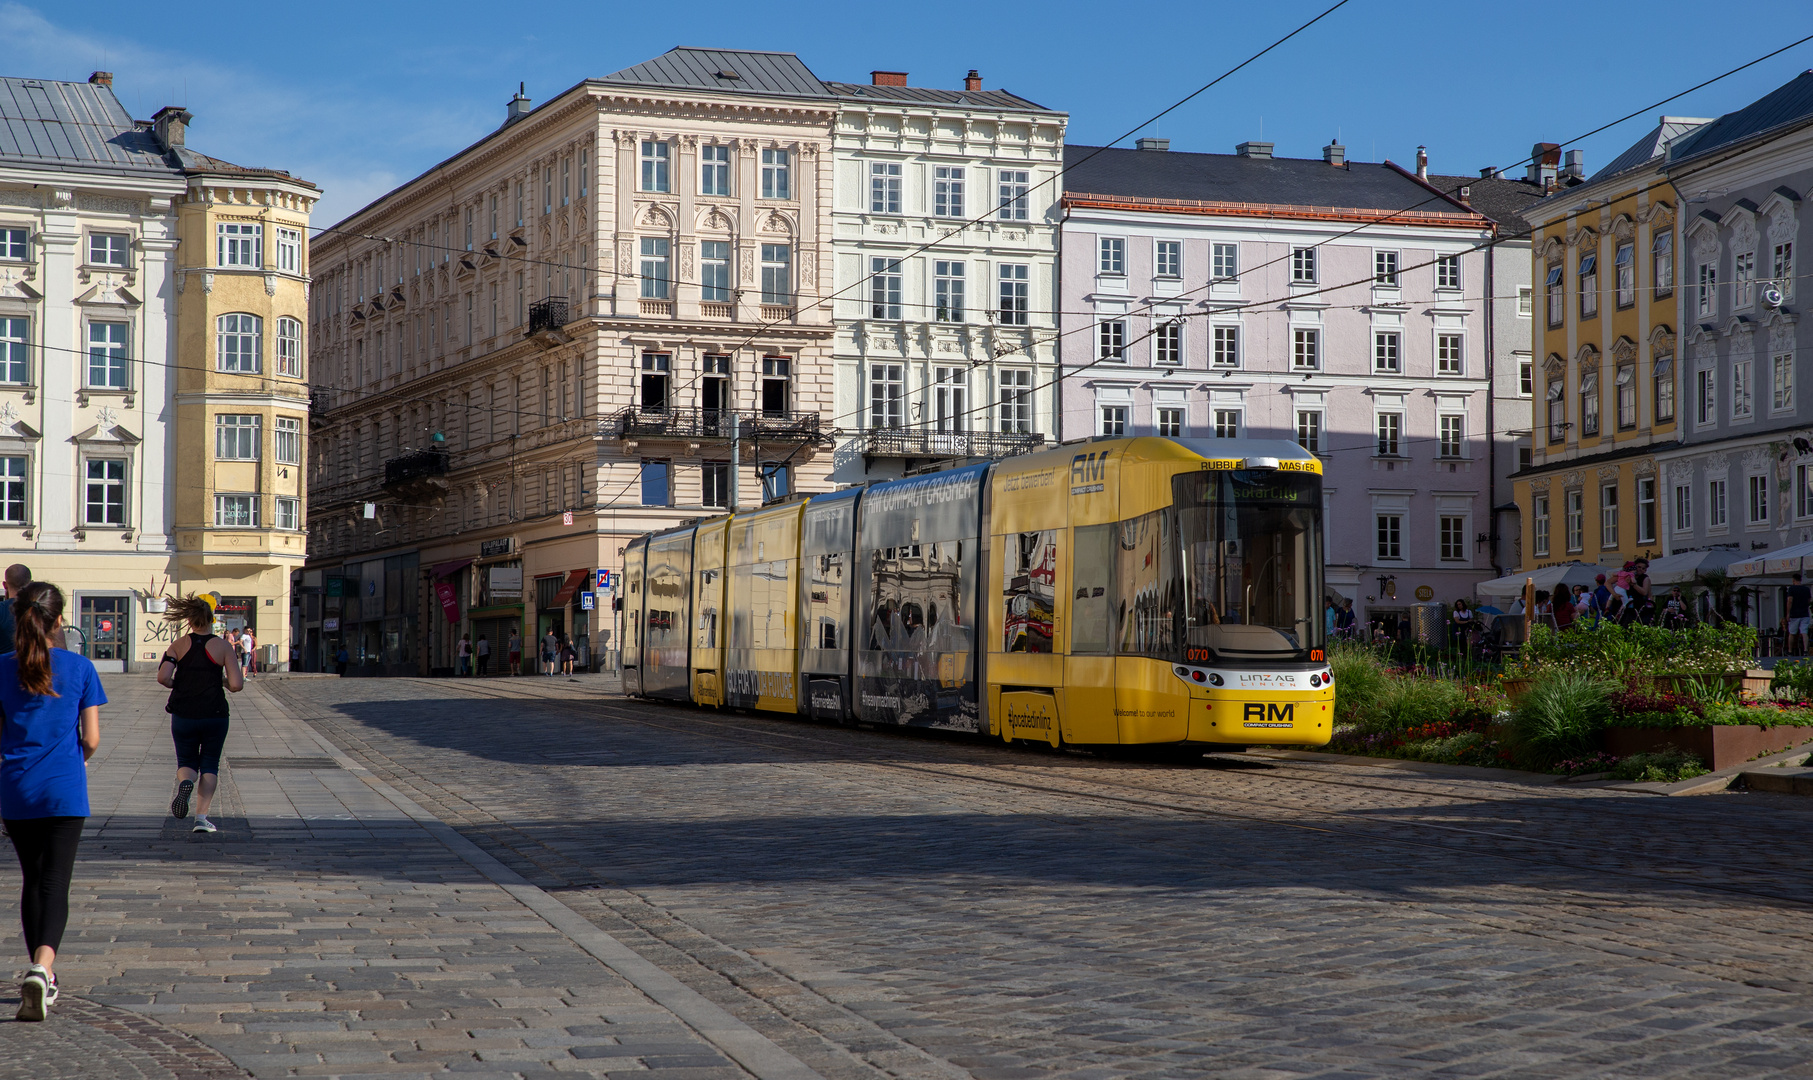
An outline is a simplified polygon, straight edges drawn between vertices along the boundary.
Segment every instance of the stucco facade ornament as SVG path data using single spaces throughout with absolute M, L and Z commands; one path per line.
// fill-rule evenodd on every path
M 1745 472 L 1749 474 L 1767 473 L 1773 456 L 1764 448 L 1753 448 L 1744 454 L 1743 465 Z
M 1691 230 L 1692 250 L 1696 261 L 1709 261 L 1719 253 L 1719 243 L 1716 227 L 1702 218 Z
M 1692 461 L 1685 459 L 1676 459 L 1668 463 L 1667 472 L 1670 482 L 1674 484 L 1683 484 L 1691 481 L 1694 469 Z
M 1635 225 L 1632 218 L 1627 214 L 1621 214 L 1611 223 L 1611 234 L 1619 240 L 1630 240 L 1634 237 Z
M 1551 378 L 1561 377 L 1566 371 L 1566 362 L 1557 354 L 1551 354 L 1544 360 L 1544 373 Z
M 1568 231 L 1567 242 L 1570 246 L 1580 248 L 1590 248 L 1597 244 L 1598 234 L 1595 230 L 1589 227 L 1582 227 Z
M 1565 474 L 1563 478 L 1563 487 L 1576 489 L 1582 486 L 1583 480 L 1583 476 L 1581 472 L 1577 471 L 1572 471 Z
M 1622 364 L 1631 362 L 1635 359 L 1637 348 L 1634 342 L 1627 336 L 1620 336 L 1613 346 L 1612 353 L 1615 362 Z
M 1748 252 L 1754 250 L 1757 242 L 1757 232 L 1755 218 L 1747 212 L 1735 212 L 1727 217 L 1731 225 L 1731 249 L 1736 252 Z
M 1777 205 L 1769 216 L 1767 227 L 1767 236 L 1771 245 L 1787 243 L 1793 240 L 1798 230 L 1797 215 L 1793 206 L 1784 200 Z
M 1632 474 L 1637 477 L 1650 477 L 1656 475 L 1656 462 L 1651 458 L 1641 458 L 1632 467 Z
M 42 208 L 43 200 L 36 192 L 17 190 L 0 190 L 0 205 L 36 208 Z
M 1549 491 L 1551 484 L 1551 478 L 1546 476 L 1530 478 L 1529 485 L 1532 492 L 1545 492 Z
M 1729 473 L 1729 461 L 1726 455 L 1722 453 L 1713 453 L 1704 459 L 1705 467 L 1709 476 L 1716 477 Z
M 1778 316 L 1769 326 L 1768 348 L 1771 355 L 1792 351 L 1795 347 L 1794 320 L 1792 316 Z
M 1599 467 L 1597 473 L 1599 480 L 1603 483 L 1617 480 L 1620 474 L 1619 466 L 1613 465 Z
M 1658 354 L 1666 353 L 1672 355 L 1676 345 L 1676 336 L 1666 325 L 1655 327 L 1651 334 L 1650 341 L 1653 353 Z

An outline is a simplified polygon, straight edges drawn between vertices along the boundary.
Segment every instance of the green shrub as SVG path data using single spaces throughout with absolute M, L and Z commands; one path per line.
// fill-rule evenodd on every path
M 1709 770 L 1700 758 L 1673 747 L 1668 747 L 1658 752 L 1632 755 L 1619 762 L 1611 771 L 1614 779 L 1630 782 L 1674 782 L 1707 774 Z
M 1393 732 L 1446 720 L 1467 701 L 1460 685 L 1452 680 L 1411 674 L 1401 675 L 1388 674 L 1369 713 L 1356 717 L 1354 722 L 1365 732 Z
M 1485 748 L 1488 741 L 1486 735 L 1477 731 L 1467 731 L 1445 738 L 1439 738 L 1403 744 L 1397 751 L 1400 756 L 1412 760 L 1446 764 L 1472 763 Z
M 1567 669 L 1586 670 L 1602 677 L 1622 680 L 1631 676 L 1680 673 L 1738 673 L 1752 665 L 1756 642 L 1756 629 L 1731 623 L 1718 626 L 1699 625 L 1679 630 L 1639 624 L 1624 626 L 1606 620 L 1595 626 L 1578 622 L 1566 632 L 1557 632 L 1539 623 L 1532 627 L 1531 636 L 1514 666 L 1514 673 L 1530 678 L 1550 670 Z
M 1506 736 L 1520 765 L 1546 771 L 1557 761 L 1585 756 L 1595 750 L 1597 735 L 1611 716 L 1610 697 L 1617 685 L 1584 671 L 1557 670 L 1544 674 L 1535 681 L 1512 712 Z
M 1778 697 L 1796 701 L 1813 701 L 1813 661 L 1799 661 L 1790 663 L 1781 663 L 1776 666 L 1770 688 Z
M 1355 643 L 1343 642 L 1334 645 L 1329 651 L 1329 665 L 1335 681 L 1335 715 L 1337 724 L 1357 724 L 1373 713 L 1389 679 L 1383 659 L 1375 649 Z

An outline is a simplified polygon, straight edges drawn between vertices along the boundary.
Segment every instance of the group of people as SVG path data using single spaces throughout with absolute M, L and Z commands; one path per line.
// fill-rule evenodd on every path
M 545 676 L 560 674 L 572 676 L 578 659 L 578 651 L 574 643 L 563 634 L 557 634 L 550 628 L 539 642 L 540 673 Z M 487 635 L 481 634 L 474 644 L 469 633 L 462 635 L 456 649 L 456 672 L 459 677 L 473 676 L 475 659 L 478 677 L 489 676 L 492 651 Z M 522 643 L 518 632 L 512 628 L 507 645 L 508 675 L 520 674 Z
M 108 702 L 94 665 L 82 654 L 64 648 L 64 593 L 53 583 L 32 580 L 28 567 L 15 563 L 0 574 L 5 600 L 0 606 L 0 819 L 22 871 L 20 914 L 29 965 L 22 984 L 16 1020 L 43 1021 L 59 995 L 54 965 L 69 920 L 69 897 L 77 850 L 90 808 L 86 769 L 100 746 L 100 707 Z M 193 832 L 211 834 L 219 829 L 208 817 L 230 720 L 225 693 L 245 686 L 240 659 L 255 647 L 248 631 L 232 642 L 214 635 L 216 599 L 193 595 L 168 601 L 165 618 L 189 632 L 175 640 L 160 659 L 157 680 L 171 691 L 167 704 L 177 765 L 171 816 L 181 821 L 194 815 Z
M 1594 625 L 1607 620 L 1626 625 L 1636 622 L 1682 628 L 1691 621 L 1691 606 L 1679 585 L 1657 599 L 1648 575 L 1650 561 L 1638 557 L 1610 574 L 1596 574 L 1594 586 L 1583 585 L 1563 586 L 1552 593 L 1541 589 L 1535 593 L 1537 617 L 1547 620 L 1558 630 L 1565 630 L 1579 622 L 1590 621 Z
M 1324 622 L 1326 639 L 1331 641 L 1340 638 L 1357 636 L 1357 618 L 1353 610 L 1353 602 L 1351 598 L 1344 598 L 1338 603 L 1332 598 L 1325 598 Z

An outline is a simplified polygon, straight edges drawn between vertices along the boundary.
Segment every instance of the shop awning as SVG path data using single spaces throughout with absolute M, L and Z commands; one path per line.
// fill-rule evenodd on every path
M 1693 583 L 1701 573 L 1726 571 L 1731 564 L 1741 559 L 1740 554 L 1734 550 L 1714 550 L 1710 551 L 1684 552 L 1662 557 L 1652 561 L 1649 568 L 1649 577 L 1653 585 L 1669 585 Z
M 1802 560 L 1813 556 L 1813 543 L 1802 543 L 1732 562 L 1726 568 L 1726 573 L 1733 578 L 1782 577 L 1785 583 L 1787 575 L 1801 571 L 1805 568 Z
M 570 603 L 573 597 L 586 583 L 592 572 L 588 569 L 571 570 L 553 601 L 553 607 L 563 607 Z
M 1579 584 L 1594 586 L 1597 574 L 1610 574 L 1614 568 L 1578 562 L 1571 562 L 1525 572 L 1512 574 L 1482 582 L 1475 586 L 1477 596 L 1493 598 L 1513 598 L 1522 594 L 1526 579 L 1532 580 L 1536 589 L 1553 592 L 1558 586 Z
M 472 564 L 475 560 L 471 557 L 437 564 L 432 567 L 431 576 L 435 578 L 445 577 Z

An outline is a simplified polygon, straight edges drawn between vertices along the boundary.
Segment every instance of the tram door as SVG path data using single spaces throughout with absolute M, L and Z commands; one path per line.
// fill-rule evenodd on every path
M 691 694 L 690 674 L 692 553 L 695 530 L 690 528 L 655 536 L 648 542 L 644 580 L 643 637 L 640 676 L 644 695 L 689 702 Z
M 640 538 L 630 544 L 626 552 L 621 592 L 622 624 L 625 629 L 622 659 L 623 690 L 626 694 L 639 695 L 645 693 L 641 676 L 644 603 L 644 575 L 647 546 L 646 538 Z
M 862 489 L 856 488 L 829 496 L 816 497 L 807 504 L 802 526 L 800 580 L 800 674 L 806 697 L 801 710 L 816 719 L 838 721 L 854 715 L 851 680 L 852 601 L 854 596 L 855 521 Z

